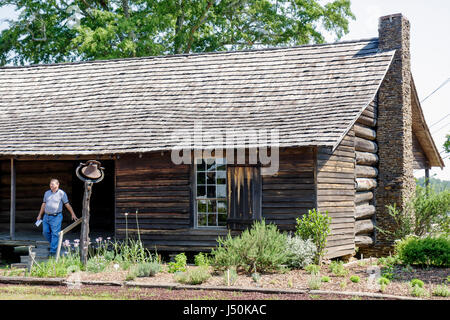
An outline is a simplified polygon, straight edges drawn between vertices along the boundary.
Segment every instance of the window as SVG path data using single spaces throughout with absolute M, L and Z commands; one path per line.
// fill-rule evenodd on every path
M 196 210 L 195 227 L 226 227 L 227 221 L 227 187 L 226 174 L 227 172 L 225 159 L 221 158 L 210 158 L 206 159 L 196 159 L 195 173 L 196 179 Z

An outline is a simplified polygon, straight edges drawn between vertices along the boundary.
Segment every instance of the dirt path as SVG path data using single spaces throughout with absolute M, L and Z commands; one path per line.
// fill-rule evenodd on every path
M 87 285 L 72 289 L 65 286 L 36 286 L 0 284 L 0 300 L 93 300 L 181 300 L 361 300 L 368 299 L 364 297 L 356 297 L 332 295 L 292 294 L 270 294 L 246 292 L 208 291 L 210 290 L 173 290 L 154 288 L 135 288 Z

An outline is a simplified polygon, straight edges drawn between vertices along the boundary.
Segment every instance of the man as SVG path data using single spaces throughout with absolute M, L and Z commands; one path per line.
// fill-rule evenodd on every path
M 62 215 L 63 203 L 70 213 L 73 220 L 78 220 L 68 200 L 67 194 L 63 190 L 59 189 L 59 183 L 58 179 L 51 179 L 50 184 L 50 190 L 47 190 L 44 195 L 43 200 L 37 220 L 40 220 L 45 211 L 45 214 L 43 220 L 43 234 L 50 244 L 50 255 L 54 256 L 56 253 L 61 225 L 63 217 Z

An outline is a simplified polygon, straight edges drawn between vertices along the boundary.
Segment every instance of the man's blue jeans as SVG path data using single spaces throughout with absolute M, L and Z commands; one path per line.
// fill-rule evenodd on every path
M 63 217 L 62 213 L 60 213 L 55 216 L 45 214 L 43 218 L 43 234 L 46 239 L 50 244 L 50 254 L 56 254 L 58 244 L 59 234 Z

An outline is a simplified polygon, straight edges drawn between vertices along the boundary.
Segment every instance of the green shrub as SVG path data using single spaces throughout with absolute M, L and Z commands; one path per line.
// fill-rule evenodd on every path
M 381 268 L 381 276 L 387 278 L 391 280 L 394 279 L 395 275 L 394 270 L 395 272 L 395 267 L 392 265 L 386 265 L 385 267 Z
M 443 284 L 441 285 L 439 285 L 434 288 L 433 293 L 432 291 L 433 296 L 448 297 L 450 296 L 450 291 L 447 285 Z
M 344 290 L 347 286 L 347 282 L 345 279 L 341 281 L 340 284 L 340 288 Z
M 184 272 L 186 271 L 187 259 L 186 255 L 183 253 L 181 253 L 175 256 L 175 262 L 170 262 L 168 265 L 168 272 L 171 273 L 180 272 Z
M 210 266 L 210 263 L 208 255 L 205 253 L 204 253 L 201 252 L 196 255 L 195 255 L 194 259 L 196 267 L 197 266 Z
M 259 283 L 260 279 L 261 279 L 261 275 L 259 273 L 255 272 L 251 275 L 253 281 L 257 283 Z
M 320 270 L 320 267 L 319 266 L 314 264 L 309 264 L 311 265 L 307 265 L 305 268 L 306 271 L 313 275 L 315 275 L 319 274 Z
M 419 286 L 412 286 L 410 290 L 410 294 L 415 297 L 427 297 L 429 296 L 429 292 L 425 289 Z
M 312 275 L 308 280 L 308 285 L 311 290 L 316 290 L 320 289 L 321 285 L 321 277 L 316 275 Z
M 155 276 L 159 271 L 160 273 L 161 265 L 156 261 L 151 261 L 153 262 L 149 262 L 139 263 L 136 268 L 137 272 L 136 276 L 139 277 L 150 277 Z
M 377 282 L 379 283 L 377 284 L 384 285 L 388 285 L 390 284 L 390 280 L 388 278 L 384 277 L 380 277 Z
M 317 251 L 316 258 L 316 262 L 321 263 L 321 260 L 325 253 L 325 249 L 327 241 L 327 237 L 329 236 L 331 229 L 330 230 L 331 219 L 328 215 L 327 210 L 324 215 L 319 211 L 315 209 L 307 211 L 309 212 L 301 218 L 296 219 L 297 223 L 296 228 L 296 235 L 300 236 L 303 240 L 312 239 L 312 240 L 316 246 Z
M 330 277 L 326 276 L 322 276 L 321 281 L 324 282 L 330 282 Z
M 402 210 L 398 209 L 395 204 L 386 206 L 389 214 L 394 224 L 393 231 L 386 230 L 376 227 L 378 231 L 390 236 L 395 240 L 403 239 L 410 235 L 415 235 L 421 237 L 431 233 L 437 234 L 442 233 L 448 235 L 450 228 L 450 216 L 446 213 L 450 212 L 450 190 L 445 190 L 441 192 L 437 192 L 432 188 L 417 185 L 415 195 L 406 205 Z
M 230 268 L 226 270 L 225 270 L 223 275 L 224 283 L 225 285 L 230 286 L 234 285 L 238 278 L 238 276 L 237 272 L 235 268 Z
M 177 272 L 174 276 L 176 281 L 180 283 L 186 284 L 195 285 L 201 284 L 206 281 L 211 277 L 208 267 L 204 266 L 201 266 L 194 269 L 191 269 L 185 272 Z
M 288 256 L 286 248 L 286 235 L 280 233 L 275 224 L 267 224 L 263 220 L 254 222 L 250 230 L 248 229 L 244 230 L 239 236 L 233 237 L 230 234 L 224 239 L 219 236 L 218 241 L 219 245 L 211 251 L 212 261 L 212 265 L 218 270 L 224 270 L 230 267 L 242 268 L 247 272 L 266 272 L 280 270 L 286 262 Z
M 95 256 L 87 260 L 86 269 L 88 272 L 97 273 L 101 272 L 105 270 L 109 263 L 104 257 L 105 256 Z
M 422 280 L 418 279 L 412 279 L 410 282 L 411 287 L 413 287 L 417 286 L 421 288 L 423 288 L 424 284 L 424 282 Z
M 57 261 L 52 257 L 47 260 L 33 265 L 29 272 L 30 276 L 37 277 L 66 277 L 69 272 L 74 268 L 82 271 L 83 267 L 79 258 L 74 256 L 68 256 L 70 257 L 63 256 Z
M 350 282 L 351 281 L 354 283 L 359 283 L 360 281 L 360 277 L 356 275 L 352 275 L 350 278 Z
M 404 264 L 415 265 L 421 265 L 443 267 L 448 267 L 450 264 L 450 240 L 449 236 L 419 238 L 412 236 L 410 236 L 396 243 L 395 251 L 399 258 Z
M 312 239 L 303 240 L 303 239 L 297 236 L 292 236 L 288 235 L 286 240 L 287 242 L 288 259 L 287 262 L 288 266 L 295 268 L 303 268 L 308 265 L 314 263 L 315 259 L 317 255 L 317 248 Z
M 346 269 L 345 268 L 342 261 L 332 261 L 329 266 L 330 271 L 336 276 L 341 277 L 343 277 L 347 275 L 348 274 L 348 270 Z
M 135 279 L 138 275 L 138 273 L 137 266 L 134 265 L 128 269 L 128 272 L 126 276 L 126 281 L 131 281 Z
M 445 190 L 441 192 L 437 192 L 432 188 L 428 187 L 428 188 L 418 185 L 416 188 L 416 195 L 412 201 L 414 209 L 415 215 L 414 235 L 419 236 L 423 236 L 430 233 L 449 233 L 450 216 L 448 214 L 450 211 L 450 190 Z

